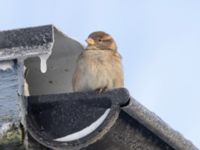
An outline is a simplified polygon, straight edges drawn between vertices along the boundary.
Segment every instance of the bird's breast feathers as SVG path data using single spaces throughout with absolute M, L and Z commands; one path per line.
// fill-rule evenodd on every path
M 123 73 L 121 61 L 121 57 L 119 53 L 107 50 L 86 50 L 82 52 L 82 53 L 79 57 L 73 80 L 73 86 L 75 91 L 86 91 L 93 90 L 101 88 L 105 88 L 110 89 L 114 88 L 123 87 Z

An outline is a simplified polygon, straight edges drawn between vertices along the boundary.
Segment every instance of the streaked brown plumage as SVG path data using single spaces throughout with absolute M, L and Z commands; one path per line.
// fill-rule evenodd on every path
M 91 33 L 86 41 L 88 45 L 85 50 L 81 53 L 78 59 L 77 64 L 73 78 L 72 85 L 73 85 L 73 89 L 75 92 L 80 91 L 89 91 L 96 90 L 100 92 L 110 89 L 119 88 L 124 86 L 124 81 L 123 72 L 120 54 L 117 51 L 117 47 L 115 42 L 113 38 L 108 34 L 104 32 L 100 31 L 96 32 Z

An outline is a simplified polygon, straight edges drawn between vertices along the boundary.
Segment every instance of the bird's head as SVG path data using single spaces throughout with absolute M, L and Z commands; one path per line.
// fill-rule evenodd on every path
M 102 31 L 96 31 L 98 32 L 94 32 L 89 35 L 86 41 L 87 43 L 88 44 L 86 49 L 93 50 L 108 50 L 117 51 L 117 47 L 115 42 L 113 38 L 108 34 Z

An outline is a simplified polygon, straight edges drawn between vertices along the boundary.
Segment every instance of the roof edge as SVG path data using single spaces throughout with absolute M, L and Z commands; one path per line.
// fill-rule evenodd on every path
M 190 141 L 185 138 L 182 134 L 177 131 L 173 129 L 165 122 L 158 116 L 154 113 L 149 110 L 141 104 L 131 97 L 130 100 L 130 102 L 128 106 L 121 108 L 132 117 L 142 124 L 151 131 L 175 149 L 178 150 L 198 150 L 198 148 Z
M 54 26 L 52 25 L 42 25 L 44 26 L 29 27 L 25 28 L 21 28 L 8 30 L 0 31 L 0 61 L 7 60 L 22 58 L 38 56 L 38 55 L 50 53 L 53 45 L 54 43 L 54 34 L 53 30 Z

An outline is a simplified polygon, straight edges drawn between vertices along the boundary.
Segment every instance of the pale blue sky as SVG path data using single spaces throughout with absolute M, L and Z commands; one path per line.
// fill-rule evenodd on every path
M 122 53 L 125 72 L 125 80 L 126 86 L 130 91 L 131 95 L 148 108 L 157 114 L 175 129 L 179 131 L 186 137 L 191 140 L 199 147 L 200 147 L 200 62 L 200 0 L 146 0 L 141 1 L 135 0 L 75 0 L 71 1 L 63 0 L 1 0 L 0 11 L 0 30 L 48 24 L 53 24 L 59 28 L 68 35 L 84 43 L 84 41 L 90 32 L 98 30 L 103 30 L 114 36 L 118 44 L 120 54 Z

